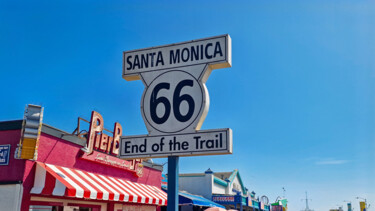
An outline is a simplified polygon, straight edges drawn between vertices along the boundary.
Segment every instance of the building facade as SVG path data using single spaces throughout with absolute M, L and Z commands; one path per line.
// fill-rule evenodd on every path
M 260 201 L 256 199 L 254 195 L 252 196 L 244 185 L 239 172 L 236 168 L 233 172 L 214 172 L 209 169 L 203 173 L 179 174 L 179 189 L 191 193 L 200 195 L 215 202 L 224 206 L 228 209 L 251 210 L 269 210 L 269 206 L 267 204 L 262 206 Z
M 36 144 L 24 141 L 25 127 L 25 120 L 0 122 L 0 196 L 0 210 L 43 211 L 49 210 L 54 211 L 70 210 L 85 211 L 153 211 L 160 210 L 160 206 L 167 206 L 167 194 L 161 190 L 161 178 L 162 166 L 153 163 L 140 160 L 121 160 L 112 154 L 109 145 L 112 144 L 112 148 L 118 147 L 112 137 L 96 130 L 94 134 L 93 150 L 88 153 L 90 131 L 81 137 L 75 134 L 70 134 L 42 123 Z M 27 156 L 28 150 L 32 151 L 31 159 L 20 158 Z M 94 120 L 95 124 L 100 121 Z M 92 124 L 90 128 L 92 133 Z

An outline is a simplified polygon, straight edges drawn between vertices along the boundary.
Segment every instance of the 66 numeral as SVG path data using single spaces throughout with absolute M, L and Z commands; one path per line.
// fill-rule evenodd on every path
M 181 122 L 185 122 L 189 120 L 192 116 L 194 112 L 195 108 L 195 104 L 194 100 L 190 95 L 186 94 L 180 95 L 182 89 L 186 86 L 193 87 L 193 80 L 183 80 L 177 84 L 176 88 L 173 94 L 173 98 L 172 102 L 173 108 L 173 112 L 176 119 Z M 161 124 L 165 123 L 168 119 L 170 115 L 171 108 L 171 104 L 166 97 L 157 97 L 158 92 L 163 89 L 170 90 L 170 83 L 163 82 L 156 85 L 154 89 L 151 94 L 150 107 L 150 114 L 153 121 L 157 124 Z M 181 114 L 180 109 L 180 104 L 184 101 L 186 101 L 188 105 L 188 111 L 185 115 Z M 156 113 L 157 107 L 160 103 L 164 105 L 165 110 L 164 114 L 160 117 Z

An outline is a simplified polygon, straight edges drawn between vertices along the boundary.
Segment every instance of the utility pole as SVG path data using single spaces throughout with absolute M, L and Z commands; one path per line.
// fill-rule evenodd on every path
M 310 199 L 308 199 L 307 192 L 306 190 L 305 195 L 306 193 L 306 198 L 301 200 L 304 200 L 306 203 L 306 208 L 303 210 L 301 211 L 315 211 L 310 209 L 309 210 L 308 200 L 312 200 Z

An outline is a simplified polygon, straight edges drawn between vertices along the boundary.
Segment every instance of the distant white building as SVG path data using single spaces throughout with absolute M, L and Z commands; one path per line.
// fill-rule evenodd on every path
M 179 174 L 179 189 L 184 190 L 188 192 L 204 196 L 205 198 L 212 199 L 212 196 L 217 194 L 226 195 L 237 195 L 237 193 L 241 193 L 242 196 L 247 197 L 247 191 L 243 183 L 238 170 L 237 169 L 232 172 L 214 172 L 210 169 L 202 173 Z
M 246 188 L 243 183 L 240 175 L 237 169 L 231 172 L 214 172 L 210 169 L 202 173 L 179 174 L 179 190 L 184 191 L 195 194 L 200 195 L 217 203 L 224 205 L 228 208 L 240 207 L 241 205 L 248 206 L 251 199 Z

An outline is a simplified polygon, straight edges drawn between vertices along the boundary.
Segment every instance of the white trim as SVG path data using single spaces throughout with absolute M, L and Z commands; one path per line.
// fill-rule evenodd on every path
M 62 172 L 56 167 L 54 165 L 46 164 L 48 167 L 55 171 L 55 173 L 60 174 L 61 177 L 76 189 L 76 194 L 74 195 L 78 198 L 83 198 L 83 196 L 84 190 L 77 184 L 66 175 Z
M 52 195 L 59 196 L 64 196 L 66 188 L 67 187 L 56 178 L 55 179 L 55 185 L 54 189 L 52 193 Z
M 45 186 L 46 173 L 46 169 L 45 169 L 41 166 L 40 165 L 36 165 L 36 169 L 34 181 L 34 185 L 30 192 L 31 193 L 36 194 L 40 194 L 44 188 Z

